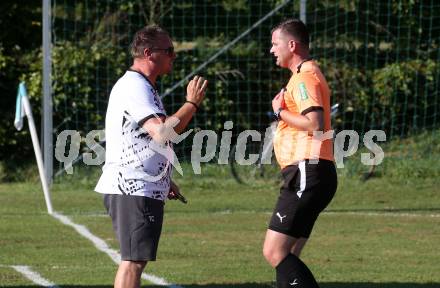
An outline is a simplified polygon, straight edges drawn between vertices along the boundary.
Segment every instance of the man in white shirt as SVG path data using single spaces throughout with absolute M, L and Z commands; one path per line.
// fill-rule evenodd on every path
M 203 77 L 195 76 L 187 86 L 186 101 L 172 117 L 167 117 L 156 84 L 157 77 L 171 72 L 173 63 L 176 57 L 173 44 L 168 33 L 157 25 L 144 27 L 136 33 L 130 47 L 133 63 L 129 70 L 117 81 L 111 92 L 107 109 L 105 126 L 106 140 L 106 161 L 95 191 L 104 194 L 104 204 L 112 220 L 113 227 L 119 241 L 122 260 L 116 275 L 114 288 L 129 288 L 140 287 L 140 276 L 148 261 L 155 261 L 162 226 L 164 202 L 167 197 L 179 195 L 179 188 L 171 180 L 172 164 L 174 155 L 171 141 L 164 134 L 163 127 L 169 125 L 178 134 L 184 130 L 204 98 L 207 82 Z

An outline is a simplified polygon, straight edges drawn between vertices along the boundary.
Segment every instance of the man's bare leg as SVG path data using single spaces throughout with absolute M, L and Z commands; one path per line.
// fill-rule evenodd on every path
M 140 261 L 121 261 L 116 275 L 114 284 L 114 288 L 140 288 L 140 280 L 142 272 L 148 262 Z

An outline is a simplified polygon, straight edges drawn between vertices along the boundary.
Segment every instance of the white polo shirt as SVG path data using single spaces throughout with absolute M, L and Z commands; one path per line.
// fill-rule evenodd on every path
M 166 116 L 163 104 L 155 87 L 150 83 L 146 77 L 138 72 L 129 70 L 115 84 L 111 92 L 108 104 L 105 123 L 106 149 L 106 159 L 102 174 L 95 188 L 96 192 L 107 194 L 118 194 L 143 196 L 161 200 L 165 200 L 169 192 L 172 167 L 171 163 L 168 159 L 172 160 L 172 143 L 169 141 L 163 145 L 154 142 L 152 138 L 141 126 L 147 119 L 157 116 Z

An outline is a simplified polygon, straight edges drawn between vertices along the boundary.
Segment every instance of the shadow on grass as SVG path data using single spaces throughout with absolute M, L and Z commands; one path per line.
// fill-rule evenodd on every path
M 396 283 L 392 282 L 382 283 L 370 283 L 366 282 L 360 283 L 352 282 L 354 283 L 326 282 L 328 283 L 320 283 L 320 288 L 440 288 L 440 283 Z M 185 288 L 275 288 L 275 285 L 270 283 L 244 283 L 242 284 L 214 284 L 194 285 L 192 284 L 184 285 Z M 113 285 L 74 285 L 61 285 L 58 287 L 65 288 L 113 288 Z M 25 285 L 13 286 L 15 285 L 1 286 L 0 287 L 9 288 L 39 288 L 42 286 Z M 156 286 L 148 285 L 146 286 L 142 286 L 142 288 L 162 288 L 165 286 Z
M 354 213 L 358 212 L 369 213 L 419 213 L 423 215 L 422 213 L 429 213 L 427 212 L 436 213 L 440 213 L 440 207 L 438 208 L 404 208 L 382 209 L 367 209 L 369 208 L 362 209 L 364 208 L 356 209 L 329 209 L 325 211 L 327 212 L 332 213 Z

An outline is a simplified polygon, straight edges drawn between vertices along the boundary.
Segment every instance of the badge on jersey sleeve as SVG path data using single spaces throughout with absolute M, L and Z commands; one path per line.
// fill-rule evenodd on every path
M 302 83 L 299 83 L 299 87 L 301 98 L 301 100 L 307 100 L 309 98 L 308 95 L 306 87 L 304 82 L 300 82 Z

